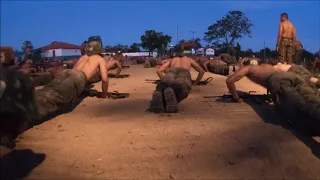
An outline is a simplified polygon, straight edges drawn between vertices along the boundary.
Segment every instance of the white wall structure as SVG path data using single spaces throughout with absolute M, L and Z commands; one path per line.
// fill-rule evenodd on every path
M 123 56 L 134 57 L 149 56 L 149 52 L 132 52 L 128 53 L 122 53 Z M 153 52 L 151 55 L 154 57 L 158 56 L 157 55 L 157 52 Z M 113 55 L 116 53 L 101 53 L 104 54 L 113 54 Z
M 196 54 L 205 54 L 205 49 L 203 48 L 199 48 L 198 50 L 197 48 Z
M 216 51 L 212 48 L 207 48 L 205 52 L 206 55 L 214 56 L 215 52 Z
M 61 54 L 62 52 L 62 56 L 81 56 L 81 50 L 79 49 L 60 49 L 62 50 Z
M 42 51 L 44 52 L 40 54 L 42 55 L 40 56 L 45 57 L 49 57 L 47 58 L 52 57 L 57 57 L 62 56 L 62 49 L 51 49 L 49 50 Z
M 77 49 L 49 49 L 51 50 L 46 50 L 42 53 L 41 54 L 42 57 L 52 57 L 69 56 L 81 56 L 81 50 Z

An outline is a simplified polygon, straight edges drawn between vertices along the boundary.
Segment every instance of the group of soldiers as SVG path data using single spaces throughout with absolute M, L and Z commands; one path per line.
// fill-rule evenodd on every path
M 276 108 L 285 115 L 286 119 L 299 128 L 307 129 L 309 133 L 320 134 L 320 81 L 302 66 L 283 62 L 288 59 L 289 49 L 285 57 L 281 56 L 275 61 L 265 63 L 257 58 L 246 58 L 230 66 L 230 57 L 224 53 L 218 57 L 206 60 L 202 63 L 184 55 L 182 50 L 174 56 L 162 61 L 156 72 L 160 79 L 153 93 L 148 111 L 156 113 L 177 113 L 181 102 L 188 97 L 193 85 L 199 85 L 205 71 L 227 75 L 226 85 L 231 95 L 231 100 L 236 103 L 241 103 L 242 101 L 237 92 L 235 83 L 244 77 L 266 88 L 270 93 Z M 26 61 L 18 68 L 7 62 L 6 57 L 1 58 L 0 94 L 1 104 L 0 122 L 1 134 L 1 144 L 13 147 L 16 136 L 34 125 L 42 122 L 47 115 L 57 112 L 64 106 L 72 104 L 77 101 L 87 85 L 101 80 L 102 92 L 95 94 L 99 98 L 106 98 L 111 95 L 108 91 L 109 83 L 108 70 L 117 69 L 117 76 L 121 73 L 123 62 L 123 57 L 120 53 L 112 57 L 107 54 L 103 54 L 104 49 L 99 41 L 92 41 L 86 42 L 83 48 L 83 55 L 77 60 L 50 67 L 43 71 L 35 73 L 23 70 L 34 68 L 31 62 Z M 283 52 L 282 48 L 288 48 L 288 44 L 295 40 L 295 30 L 285 14 L 281 15 L 280 34 L 278 39 L 279 51 Z M 190 71 L 191 67 L 199 73 L 197 77 L 193 82 Z M 40 80 L 43 88 L 35 90 L 35 85 Z

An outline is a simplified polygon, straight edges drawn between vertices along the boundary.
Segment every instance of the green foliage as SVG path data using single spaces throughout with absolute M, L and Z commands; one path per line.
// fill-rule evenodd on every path
M 133 43 L 130 47 L 128 52 L 140 52 L 141 51 L 140 48 L 141 45 L 137 43 Z
M 157 49 L 159 53 L 160 52 L 164 52 L 168 45 L 171 41 L 172 37 L 161 32 L 157 32 L 154 30 L 147 30 L 144 35 L 141 36 L 141 47 L 149 51 L 149 53 L 150 53 Z
M 32 51 L 33 47 L 32 42 L 28 40 L 25 40 L 23 43 L 22 47 L 21 48 L 22 52 L 25 53 L 26 53 L 27 48 L 30 48 Z
M 213 43 L 211 44 L 216 48 L 221 49 L 224 51 L 229 52 L 229 50 L 233 45 L 235 40 L 241 38 L 245 36 L 251 37 L 251 29 L 253 25 L 249 19 L 245 16 L 243 12 L 239 11 L 229 11 L 227 15 L 226 15 L 220 20 L 208 27 L 208 30 L 205 34 L 204 40 L 209 43 Z
M 33 56 L 33 60 L 37 61 L 42 59 L 41 55 L 41 51 L 42 52 L 40 48 L 35 50 L 34 49 Z

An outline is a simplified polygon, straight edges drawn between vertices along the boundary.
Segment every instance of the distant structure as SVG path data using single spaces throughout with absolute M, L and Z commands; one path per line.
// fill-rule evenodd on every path
M 55 42 L 43 47 L 41 47 L 41 52 L 42 50 L 41 56 L 44 58 L 53 59 L 57 58 L 62 60 L 75 58 L 79 58 L 81 55 L 81 46 L 71 44 L 63 42 Z

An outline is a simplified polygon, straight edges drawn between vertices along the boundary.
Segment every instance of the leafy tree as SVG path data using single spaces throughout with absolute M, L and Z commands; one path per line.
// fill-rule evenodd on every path
M 93 41 L 99 41 L 100 42 L 102 47 L 103 47 L 102 40 L 101 36 L 97 35 L 95 36 L 91 36 L 88 38 L 88 42 Z
M 209 43 L 211 43 L 217 48 L 222 49 L 227 52 L 229 52 L 229 49 L 234 46 L 234 41 L 241 38 L 245 36 L 251 37 L 251 29 L 253 25 L 249 19 L 245 16 L 243 12 L 239 11 L 229 11 L 228 14 L 223 17 L 215 23 L 208 27 L 208 31 L 205 34 L 204 40 Z
M 254 54 L 255 53 L 251 50 L 253 49 L 249 49 L 244 52 L 245 57 L 252 57 Z
M 302 60 L 304 60 L 304 58 L 309 61 L 309 60 L 313 60 L 314 58 L 314 54 L 304 49 L 303 48 L 302 55 Z
M 129 52 L 140 52 L 140 44 L 137 43 L 133 43 L 129 48 Z
M 141 47 L 148 50 L 150 55 L 152 54 L 150 53 L 157 49 L 159 53 L 160 52 L 163 52 L 171 41 L 172 37 L 161 32 L 157 32 L 154 30 L 147 30 L 144 35 L 141 36 Z
M 30 52 L 33 48 L 33 46 L 31 41 L 27 40 L 26 39 L 23 43 L 22 47 L 21 48 L 22 52 L 25 53 L 26 53 L 26 52 L 29 47 Z
M 41 49 L 40 48 L 35 50 L 34 51 L 33 56 L 33 60 L 37 61 L 42 59 L 41 54 Z

